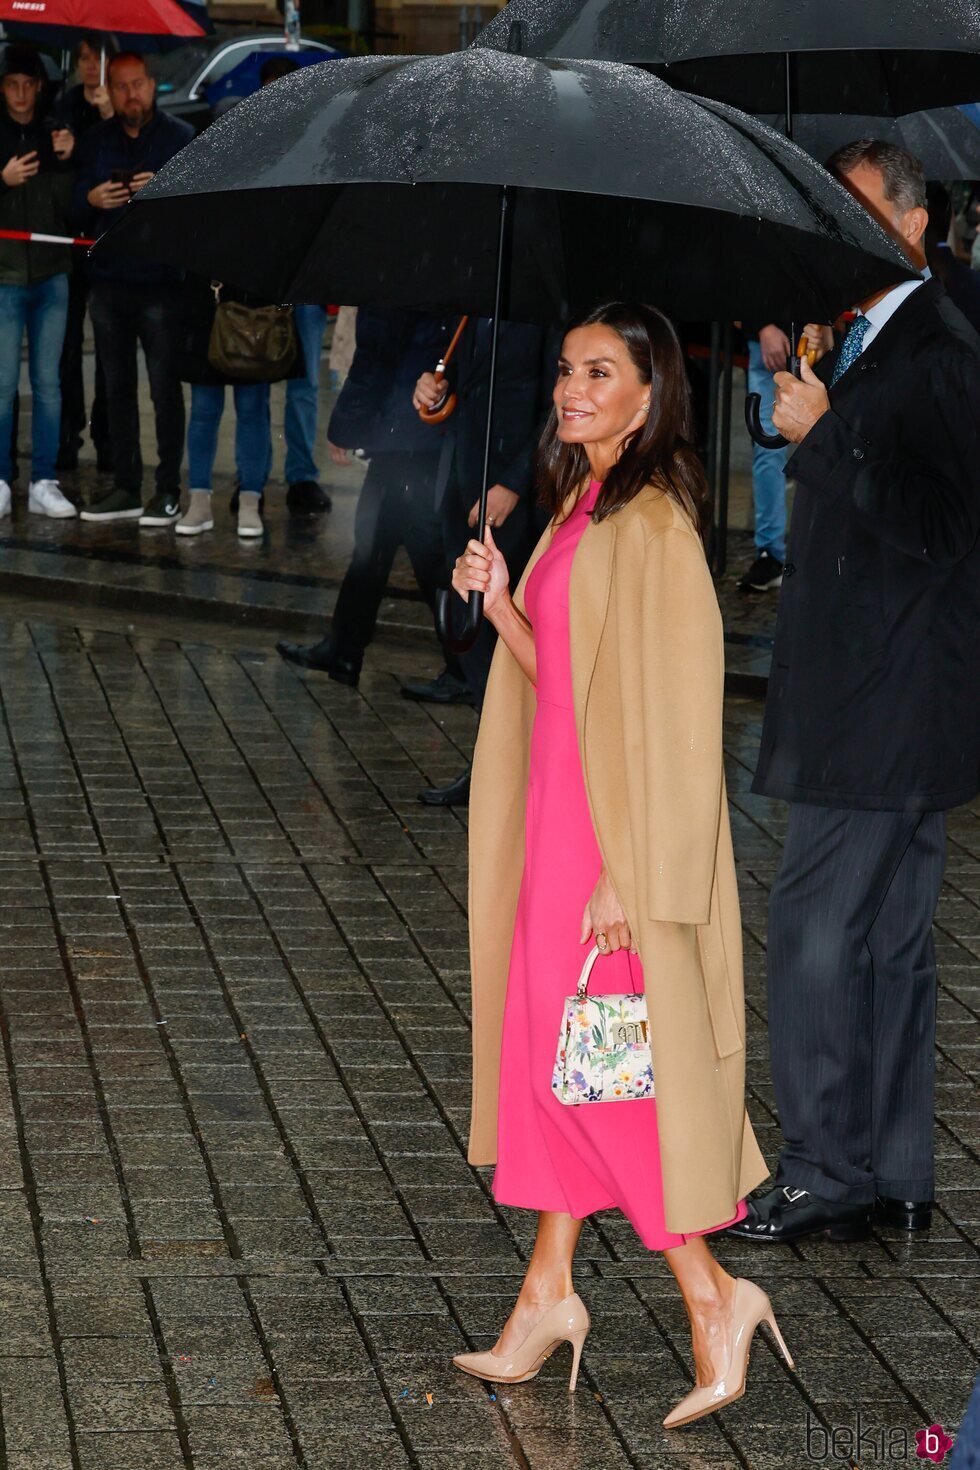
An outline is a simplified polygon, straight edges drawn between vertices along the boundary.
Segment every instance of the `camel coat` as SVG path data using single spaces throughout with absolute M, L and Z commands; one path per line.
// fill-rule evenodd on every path
M 740 917 L 723 770 L 723 638 L 719 611 L 700 540 L 676 502 L 651 484 L 623 509 L 586 529 L 575 552 L 570 581 L 570 633 L 574 707 L 588 801 L 602 858 L 625 911 L 644 969 L 650 1022 L 667 1229 L 680 1234 L 706 1230 L 734 1216 L 738 1201 L 769 1175 L 744 1107 L 745 1041 Z M 524 854 L 524 820 L 535 691 L 501 639 L 493 659 L 474 758 L 469 825 L 469 915 L 473 1000 L 473 1096 L 469 1158 L 477 1166 L 495 1162 L 499 1071 L 504 1002 Z M 514 595 L 521 609 L 528 574 L 551 540 L 547 528 Z

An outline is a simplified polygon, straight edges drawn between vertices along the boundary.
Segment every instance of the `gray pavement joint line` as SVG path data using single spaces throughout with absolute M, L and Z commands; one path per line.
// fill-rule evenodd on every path
M 933 1422 L 924 1405 L 898 1377 L 887 1359 L 877 1346 L 870 1335 L 828 1283 L 825 1277 L 815 1272 L 812 1279 L 835 1308 L 842 1320 L 846 1322 L 861 1340 L 868 1352 L 896 1385 L 901 1395 L 914 1407 L 923 1425 Z
M 62 1338 L 58 1324 L 52 1287 L 48 1273 L 41 1212 L 36 1180 L 29 1150 L 14 1060 L 10 1026 L 0 994 L 0 1038 L 9 1085 L 21 1164 L 22 1178 L 30 1217 L 35 1249 L 64 1412 L 73 1470 L 81 1470 L 77 1431 L 70 1399 Z M 38 850 L 38 834 L 29 792 L 0 683 L 0 708 L 11 760 L 20 789 L 34 845 Z M 48 873 L 43 862 L 39 867 L 65 973 L 69 974 L 69 963 L 63 935 L 60 931 Z M 0 1464 L 6 1465 L 6 1454 Z
M 247 1276 L 236 1274 L 236 1279 L 279 1400 L 283 1420 L 297 1466 L 302 1470 L 306 1463 L 297 1426 L 284 1390 L 272 1350 L 258 1312 Z M 222 969 L 177 865 L 171 868 L 185 906 L 197 927 L 231 1019 L 240 1037 L 244 1033 L 243 1021 L 230 996 Z M 201 1155 L 208 1177 L 214 1203 L 230 1253 L 234 1259 L 243 1259 L 236 1231 L 224 1205 L 220 1183 L 206 1148 L 201 1146 Z M 180 1070 L 178 1059 L 164 1028 L 160 1028 L 163 1048 L 195 1139 L 202 1139 L 192 1100 Z M 296 1166 L 292 1146 L 251 1044 L 246 1040 L 244 1045 L 274 1125 Z M 162 1012 L 142 956 L 138 936 L 125 918 L 140 974 L 156 1019 L 162 1019 Z M 134 772 L 139 776 L 139 771 L 95 664 L 89 655 L 89 663 Z M 183 756 L 192 772 L 194 768 L 149 673 L 137 655 L 137 661 L 160 707 L 162 718 L 169 724 Z M 320 1213 L 315 1211 L 314 1218 L 328 1253 L 332 1249 Z M 146 793 L 148 805 L 165 847 L 165 837 L 151 797 Z M 309 1205 L 313 1195 L 304 1176 L 299 1176 Z M 214 814 L 227 843 L 227 837 L 218 817 Z M 210 804 L 202 786 L 202 798 Z
M 911 1283 L 932 1309 L 959 1339 L 967 1349 L 974 1360 L 980 1362 L 980 1353 L 973 1342 L 948 1313 L 927 1287 L 922 1278 L 912 1275 Z
M 397 810 L 360 759 L 347 743 L 328 710 L 320 701 L 310 683 L 296 675 L 296 682 L 304 688 L 333 734 L 334 738 L 348 750 L 350 757 L 373 787 L 401 828 L 405 827 Z M 336 820 L 342 821 L 317 779 L 296 747 L 289 732 L 285 730 L 269 703 L 260 687 L 252 677 L 250 672 L 240 660 L 235 657 L 234 661 L 254 688 L 280 730 L 284 738 L 297 755 L 322 794 Z M 430 862 L 412 831 L 407 829 L 406 835 L 419 855 L 419 861 L 428 866 Z M 351 839 L 354 848 L 359 845 Z M 343 823 L 345 829 L 349 831 L 347 824 Z

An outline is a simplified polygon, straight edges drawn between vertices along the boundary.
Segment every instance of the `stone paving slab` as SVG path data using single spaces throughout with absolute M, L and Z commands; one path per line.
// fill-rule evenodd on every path
M 576 1396 L 566 1394 L 564 1352 L 533 1383 L 494 1392 L 451 1369 L 452 1352 L 491 1344 L 519 1283 L 532 1238 L 531 1217 L 493 1202 L 487 1172 L 466 1165 L 469 1010 L 465 909 L 465 814 L 419 807 L 417 787 L 456 775 L 472 744 L 475 717 L 465 708 L 434 711 L 401 699 L 397 679 L 419 668 L 418 645 L 384 638 L 358 691 L 295 672 L 245 635 L 156 623 L 134 631 L 113 615 L 14 611 L 0 606 L 0 1093 L 0 1464 L 13 1470 L 272 1470 L 501 1470 L 799 1468 L 865 1430 L 847 1463 L 864 1467 L 882 1460 L 875 1436 L 899 1436 L 914 1461 L 914 1429 L 936 1421 L 956 1430 L 978 1365 L 980 1288 L 977 1078 L 980 994 L 980 809 L 955 813 L 936 935 L 941 967 L 937 1139 L 940 1210 L 930 1237 L 912 1242 L 886 1230 L 853 1247 L 811 1242 L 770 1255 L 724 1240 L 722 1258 L 769 1289 L 798 1363 L 794 1373 L 760 1342 L 744 1400 L 713 1419 L 667 1436 L 660 1419 L 690 1380 L 685 1318 L 668 1272 L 615 1213 L 593 1217 L 584 1230 L 577 1280 L 595 1319 Z M 770 1158 L 779 1144 L 765 1041 L 765 915 L 786 813 L 748 790 L 762 707 L 734 698 L 727 707 L 726 750 L 745 927 L 751 1113 Z

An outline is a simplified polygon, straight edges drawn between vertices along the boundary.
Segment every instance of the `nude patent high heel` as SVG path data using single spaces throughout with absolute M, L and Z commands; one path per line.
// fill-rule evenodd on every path
M 547 1310 L 517 1349 L 508 1354 L 499 1355 L 491 1351 L 459 1354 L 453 1358 L 454 1364 L 467 1374 L 495 1383 L 520 1383 L 534 1378 L 557 1346 L 566 1341 L 572 1345 L 573 1357 L 568 1392 L 575 1391 L 582 1350 L 590 1325 L 588 1311 L 578 1295 L 573 1293 Z
M 744 1394 L 751 1342 L 755 1332 L 764 1321 L 772 1333 L 789 1367 L 796 1366 L 777 1326 L 769 1296 L 753 1283 L 739 1277 L 735 1284 L 730 1322 L 730 1340 L 729 1357 L 725 1372 L 711 1384 L 696 1388 L 677 1404 L 663 1422 L 665 1428 L 672 1429 L 692 1422 L 716 1411 L 740 1398 Z

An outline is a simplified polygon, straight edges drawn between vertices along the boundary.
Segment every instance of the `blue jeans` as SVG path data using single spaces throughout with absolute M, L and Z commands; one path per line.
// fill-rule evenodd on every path
M 287 450 L 285 465 L 285 476 L 288 486 L 303 481 L 319 482 L 319 472 L 315 458 L 321 353 L 327 318 L 326 309 L 319 306 L 301 304 L 294 306 L 294 317 L 305 360 L 305 376 L 287 380 L 284 425 Z
M 235 459 L 240 488 L 243 493 L 261 494 L 266 482 L 271 454 L 271 440 L 269 416 L 269 385 L 265 383 L 233 385 L 236 418 L 235 441 Z M 225 386 L 192 384 L 191 393 L 191 412 L 187 438 L 190 490 L 210 490 L 212 475 L 225 399 Z
M 788 447 L 780 449 L 767 449 L 753 443 L 752 465 L 756 547 L 759 552 L 767 551 L 780 562 L 785 561 L 786 507 L 785 466 L 789 452 Z M 775 432 L 771 417 L 775 395 L 773 375 L 764 365 L 759 340 L 754 338 L 749 341 L 748 391 L 760 395 L 760 415 L 763 428 L 769 433 Z
M 32 481 L 57 478 L 56 464 L 59 446 L 61 406 L 60 361 L 68 308 L 68 275 L 61 273 L 33 285 L 0 285 L 0 478 L 9 483 L 12 477 L 11 444 L 14 402 L 19 385 L 21 348 L 25 327 L 27 332 L 32 403 Z

